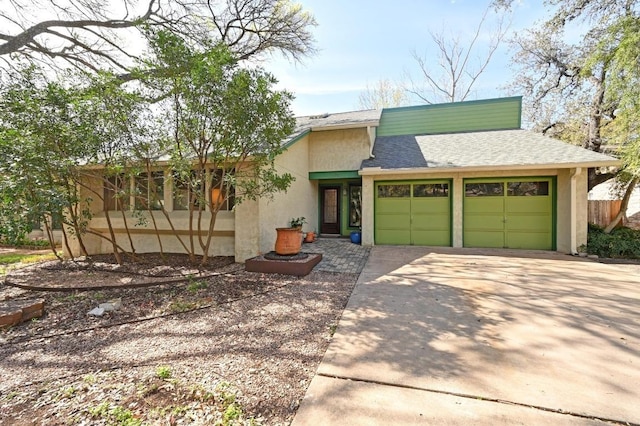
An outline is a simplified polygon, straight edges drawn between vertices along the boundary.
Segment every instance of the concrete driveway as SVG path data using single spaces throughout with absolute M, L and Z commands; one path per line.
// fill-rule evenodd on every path
M 374 247 L 346 308 L 335 335 L 294 420 L 293 425 L 479 424 L 640 424 L 640 265 L 608 265 L 555 253 L 499 250 L 439 249 L 419 247 Z

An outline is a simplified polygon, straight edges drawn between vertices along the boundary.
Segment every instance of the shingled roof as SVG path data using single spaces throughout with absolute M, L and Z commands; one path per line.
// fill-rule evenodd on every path
M 588 150 L 530 131 L 520 129 L 449 134 L 388 136 L 376 138 L 373 153 L 375 157 L 362 162 L 361 169 L 376 168 L 392 170 L 397 169 L 434 169 L 434 171 L 446 169 L 485 168 L 531 168 L 539 166 L 543 168 L 560 167 L 598 167 L 619 165 L 619 160 L 609 156 Z

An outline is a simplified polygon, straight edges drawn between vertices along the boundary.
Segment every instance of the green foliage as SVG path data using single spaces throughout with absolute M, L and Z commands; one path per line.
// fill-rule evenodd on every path
M 208 288 L 208 283 L 205 281 L 190 281 L 189 285 L 187 287 L 188 291 L 192 292 L 194 293 L 204 289 Z
M 165 380 L 169 379 L 172 375 L 170 368 L 167 366 L 160 366 L 156 368 L 156 376 L 161 379 Z
M 304 217 L 300 217 L 296 218 L 292 218 L 290 221 L 290 227 L 294 228 L 298 227 L 302 227 L 306 223 L 306 218 Z
M 640 231 L 624 227 L 616 228 L 609 234 L 605 234 L 602 228 L 595 225 L 589 225 L 587 248 L 588 254 L 594 254 L 604 258 L 617 258 L 640 259 Z
M 141 420 L 135 418 L 131 411 L 119 406 L 113 406 L 108 402 L 105 401 L 96 407 L 89 408 L 89 412 L 94 419 L 101 419 L 106 420 L 108 424 L 120 426 L 141 426 L 142 424 Z

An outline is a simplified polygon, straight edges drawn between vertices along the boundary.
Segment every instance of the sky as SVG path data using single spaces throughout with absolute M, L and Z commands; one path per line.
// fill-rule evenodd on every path
M 291 105 L 295 116 L 351 111 L 361 109 L 358 100 L 360 93 L 383 78 L 398 82 L 408 73 L 417 78 L 419 69 L 412 55 L 413 50 L 430 61 L 437 61 L 436 51 L 429 32 L 439 33 L 444 32 L 452 37 L 460 36 L 461 40 L 471 39 L 490 0 L 297 0 L 305 9 L 314 15 L 318 24 L 313 31 L 317 43 L 318 53 L 297 64 L 276 56 L 263 66 L 279 80 L 278 88 L 292 91 L 296 98 Z M 509 65 L 511 56 L 508 44 L 504 41 L 494 55 L 489 66 L 476 83 L 475 89 L 469 99 L 484 99 L 520 94 L 507 92 L 504 87 L 512 78 L 514 71 Z M 514 2 L 511 32 L 518 32 L 549 16 L 550 12 L 537 0 L 522 0 Z M 486 51 L 489 35 L 485 31 L 478 46 L 480 54 Z M 490 14 L 485 27 L 490 29 L 496 21 L 496 14 Z

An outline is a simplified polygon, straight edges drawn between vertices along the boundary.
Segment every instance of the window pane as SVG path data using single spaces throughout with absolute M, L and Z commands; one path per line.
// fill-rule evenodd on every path
M 224 174 L 224 179 L 222 170 L 211 171 L 211 184 L 210 201 L 213 207 L 219 210 L 231 210 L 234 205 L 234 196 L 235 192 L 234 188 L 229 181 L 229 177 L 233 177 L 234 170 L 227 170 Z
M 504 196 L 504 187 L 503 183 L 499 182 L 491 183 L 469 183 L 465 184 L 465 194 L 467 197 L 482 196 Z
M 136 191 L 135 206 L 137 210 L 161 210 L 164 203 L 164 173 L 161 171 L 154 171 L 149 174 L 145 173 L 136 177 L 135 182 Z
M 357 227 L 361 226 L 361 213 L 362 191 L 362 187 L 359 185 L 351 185 L 349 188 L 349 227 Z
M 174 173 L 173 184 L 173 210 L 189 210 L 191 202 L 196 210 L 205 205 L 205 195 L 202 186 L 202 178 L 197 175 L 202 176 L 202 172 L 198 173 L 192 170 L 190 176 L 191 177 L 181 177 Z
M 104 197 L 104 209 L 110 211 L 128 209 L 129 203 L 129 178 L 122 175 L 115 176 L 106 177 L 103 195 Z
M 406 184 L 407 185 L 378 185 L 378 198 L 387 198 L 410 197 L 410 185 Z
M 413 197 L 448 197 L 449 191 L 448 184 L 445 183 L 441 184 L 418 184 L 413 186 Z
M 549 181 L 540 181 L 538 182 L 508 182 L 508 196 L 549 196 Z
M 338 222 L 337 210 L 338 200 L 338 189 L 324 189 L 324 213 L 323 217 L 324 219 L 324 223 L 333 224 Z

